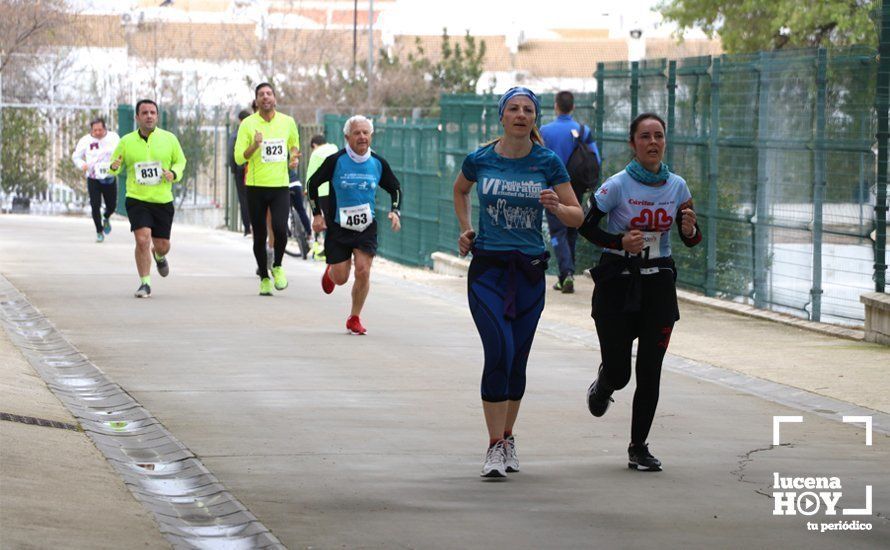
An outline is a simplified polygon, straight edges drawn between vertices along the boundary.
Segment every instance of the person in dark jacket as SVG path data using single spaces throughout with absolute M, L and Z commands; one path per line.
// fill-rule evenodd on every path
M 239 203 L 244 235 L 247 236 L 251 234 L 251 227 L 246 197 L 245 174 L 245 166 L 236 164 L 234 157 L 234 148 L 237 137 L 237 129 L 229 136 L 227 148 L 227 153 L 228 165 L 233 176 L 235 182 Z M 245 109 L 238 114 L 239 123 L 252 114 L 249 110 Z

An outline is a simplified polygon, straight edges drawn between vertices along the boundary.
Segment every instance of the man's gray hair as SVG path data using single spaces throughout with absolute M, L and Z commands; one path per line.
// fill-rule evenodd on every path
M 349 135 L 351 128 L 354 123 L 362 122 L 366 122 L 370 127 L 370 133 L 374 134 L 374 129 L 373 122 L 365 116 L 361 115 L 354 115 L 347 120 L 344 125 L 343 130 L 345 135 Z

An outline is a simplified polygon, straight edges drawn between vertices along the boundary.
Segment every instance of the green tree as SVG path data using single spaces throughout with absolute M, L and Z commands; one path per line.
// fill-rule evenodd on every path
M 375 88 L 384 92 L 381 97 L 385 106 L 402 107 L 420 107 L 435 106 L 441 93 L 475 93 L 478 81 L 482 74 L 486 50 L 485 40 L 478 41 L 467 32 L 462 41 L 453 44 L 446 27 L 443 31 L 439 60 L 434 62 L 427 54 L 421 43 L 419 37 L 415 38 L 414 51 L 407 54 L 404 60 L 381 49 L 379 53 L 381 61 L 378 66 L 380 84 L 375 84 Z
M 27 196 L 32 196 L 46 190 L 47 186 L 45 175 L 46 156 L 50 145 L 49 140 L 43 129 L 44 117 L 37 109 L 17 108 L 4 108 L 2 112 L 2 163 L 2 187 L 4 192 Z
M 213 153 L 213 142 L 211 136 L 202 131 L 202 127 L 209 124 L 206 114 L 199 106 L 190 111 L 183 109 L 169 109 L 168 114 L 167 129 L 175 133 L 180 143 L 187 162 L 180 184 L 173 187 L 176 197 L 177 204 L 181 204 L 188 194 L 198 194 L 198 181 L 203 176 L 199 172 L 211 162 Z
M 441 49 L 441 60 L 433 66 L 432 75 L 442 92 L 449 93 L 475 93 L 478 80 L 482 74 L 486 48 L 484 40 L 477 44 L 475 38 L 467 31 L 464 37 L 463 46 L 459 43 L 452 45 L 446 29 L 443 30 L 443 39 Z
M 727 53 L 740 53 L 798 47 L 828 47 L 861 44 L 877 47 L 877 28 L 871 18 L 880 0 L 822 0 L 802 3 L 798 0 L 665 0 L 656 8 L 666 20 L 676 23 L 681 31 L 698 26 L 712 37 L 718 34 Z

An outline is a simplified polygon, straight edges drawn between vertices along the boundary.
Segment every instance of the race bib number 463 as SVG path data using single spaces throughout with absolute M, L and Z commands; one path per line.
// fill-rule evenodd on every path
M 160 161 L 147 161 L 143 162 L 135 163 L 134 170 L 137 183 L 144 185 L 157 185 L 161 182 L 163 173 Z
M 373 216 L 370 204 L 366 203 L 361 205 L 349 207 L 343 207 L 339 209 L 341 227 L 360 232 L 367 228 L 373 221 Z
M 285 139 L 271 139 L 267 140 L 264 140 L 261 146 L 262 159 L 264 163 L 285 162 L 287 159 Z

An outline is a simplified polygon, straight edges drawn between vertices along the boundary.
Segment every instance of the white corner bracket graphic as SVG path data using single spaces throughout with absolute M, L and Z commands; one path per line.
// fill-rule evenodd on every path
M 780 429 L 780 425 L 783 423 L 803 423 L 803 416 L 773 416 L 773 445 L 777 446 L 781 444 Z
M 843 416 L 843 423 L 863 423 L 865 426 L 866 435 L 865 433 L 865 446 L 872 446 L 872 416 Z
M 872 515 L 872 485 L 865 485 L 866 501 L 866 507 L 861 509 L 843 509 L 842 514 L 847 515 L 867 516 Z

